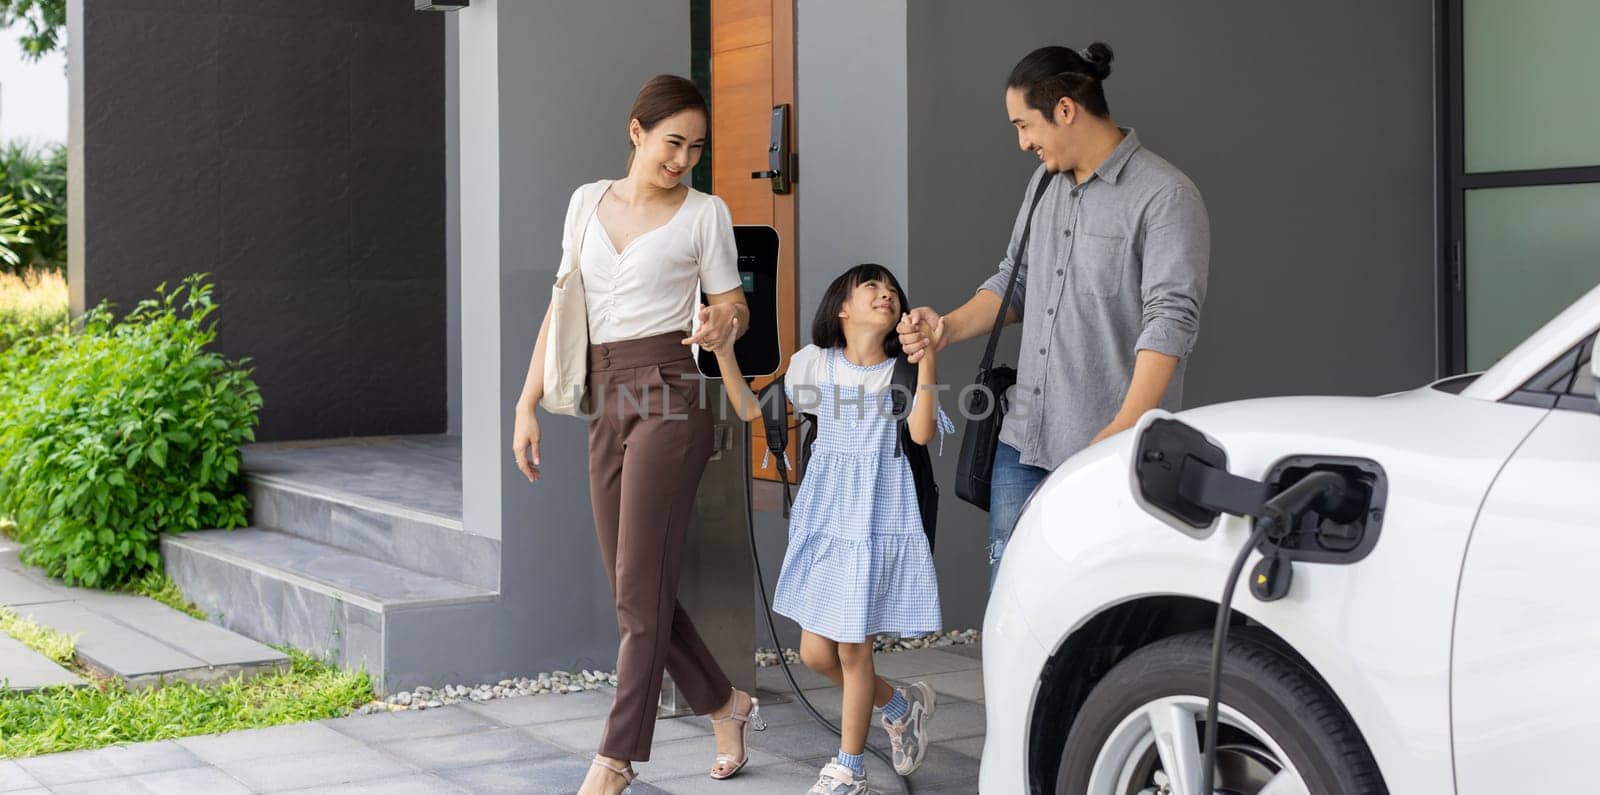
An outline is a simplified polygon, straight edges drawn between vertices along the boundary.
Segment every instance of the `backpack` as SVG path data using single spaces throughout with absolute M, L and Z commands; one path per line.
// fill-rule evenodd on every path
M 917 366 L 902 356 L 896 360 L 891 381 L 892 406 L 898 427 L 894 456 L 906 458 L 913 478 L 921 522 L 931 552 L 934 547 L 939 493 L 927 447 L 912 440 L 909 433 L 907 398 L 917 391 Z M 792 503 L 786 454 L 789 427 L 788 418 L 790 405 L 785 388 L 785 375 L 760 390 L 759 401 L 762 411 L 768 452 L 773 456 L 783 483 L 785 517 Z M 801 444 L 803 453 L 797 479 L 802 480 L 817 434 L 816 416 L 808 413 L 799 413 L 801 425 L 805 426 Z M 770 400 L 767 393 L 775 388 L 777 399 Z

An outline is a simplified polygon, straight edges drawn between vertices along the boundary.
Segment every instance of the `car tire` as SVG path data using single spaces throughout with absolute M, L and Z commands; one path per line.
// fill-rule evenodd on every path
M 1220 721 L 1216 789 L 1253 795 L 1261 775 L 1298 776 L 1298 788 L 1319 795 L 1375 795 L 1388 792 L 1375 761 L 1349 714 L 1318 677 L 1299 662 L 1261 639 L 1237 631 L 1225 644 L 1221 693 L 1224 712 Z M 1075 718 L 1062 751 L 1056 789 L 1057 794 L 1161 792 L 1159 778 L 1153 787 L 1148 776 L 1161 765 L 1154 731 L 1141 752 L 1138 740 L 1124 738 L 1138 735 L 1141 710 L 1152 709 L 1149 726 L 1180 709 L 1192 713 L 1200 705 L 1192 725 L 1203 744 L 1204 706 L 1209 688 L 1212 633 L 1206 631 L 1170 637 L 1140 649 L 1115 665 L 1093 688 Z M 1198 758 L 1191 759 L 1193 772 L 1202 767 Z M 1224 759 L 1224 744 L 1236 758 Z M 1240 765 L 1259 768 L 1247 772 Z

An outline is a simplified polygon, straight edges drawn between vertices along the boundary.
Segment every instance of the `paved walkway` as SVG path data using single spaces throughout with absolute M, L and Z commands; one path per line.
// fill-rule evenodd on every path
M 76 640 L 77 658 L 83 665 L 105 676 L 119 677 L 131 688 L 153 687 L 163 680 L 210 684 L 242 674 L 251 676 L 289 666 L 287 655 L 227 629 L 199 620 L 143 596 L 67 586 L 20 562 L 18 542 L 0 537 L 0 604 L 29 619 Z M 81 685 L 80 678 L 12 639 L 0 633 L 0 680 L 19 691 L 54 685 Z
M 611 700 L 609 690 L 575 694 L 535 696 L 412 712 L 356 716 L 312 723 L 13 760 L 0 760 L 0 792 L 112 795 L 134 793 L 217 795 L 289 792 L 346 793 L 573 793 L 583 778 Z M 823 762 L 837 751 L 837 739 L 813 722 L 798 703 L 775 703 L 787 689 L 780 668 L 758 672 L 768 730 L 751 734 L 751 766 L 730 782 L 712 782 L 705 773 L 714 755 L 710 723 L 704 718 L 667 719 L 658 723 L 652 761 L 638 765 L 641 776 L 632 793 L 801 793 L 813 782 Z M 930 728 L 936 744 L 913 780 L 918 793 L 975 793 L 984 731 L 981 674 L 976 646 L 879 654 L 880 673 L 893 680 L 926 679 L 941 695 Z M 796 675 L 819 710 L 833 719 L 839 714 L 839 690 L 797 666 Z M 899 792 L 897 780 L 881 762 L 868 755 L 869 777 L 877 791 Z M 875 727 L 869 741 L 886 749 L 886 736 Z

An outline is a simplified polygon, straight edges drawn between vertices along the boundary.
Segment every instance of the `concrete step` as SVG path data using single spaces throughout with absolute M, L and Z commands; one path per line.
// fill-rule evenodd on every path
M 231 531 L 209 530 L 165 536 L 162 543 L 167 572 L 188 597 L 224 626 L 265 643 L 287 644 L 352 668 L 365 667 L 381 690 L 385 687 L 388 646 L 392 635 L 413 636 L 444 613 L 454 616 L 471 615 L 475 608 L 492 604 L 499 596 L 494 590 L 409 569 L 345 549 L 274 529 L 254 527 Z
M 500 540 L 465 531 L 462 523 L 459 442 L 451 437 L 387 437 L 381 438 L 252 445 L 245 454 L 246 491 L 252 502 L 252 524 L 295 535 L 408 569 L 493 590 L 500 586 Z
M 0 602 L 21 616 L 76 640 L 77 661 L 102 675 L 119 678 L 131 688 L 149 687 L 165 681 L 185 681 L 198 684 L 212 683 L 241 674 L 247 677 L 288 666 L 287 656 L 256 641 L 189 616 L 146 597 L 66 586 L 19 562 L 15 545 L 0 546 Z M 0 654 L 0 676 L 19 680 L 8 665 L 21 671 L 28 661 L 14 655 Z M 65 671 L 52 672 L 34 666 L 34 673 L 68 674 L 72 682 L 78 678 Z

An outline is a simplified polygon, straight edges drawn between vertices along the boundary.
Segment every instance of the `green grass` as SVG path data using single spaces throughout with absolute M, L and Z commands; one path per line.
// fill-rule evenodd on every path
M 23 757 L 48 753 L 96 748 L 118 743 L 141 742 L 310 721 L 342 716 L 375 698 L 366 672 L 346 672 L 294 649 L 280 649 L 291 657 L 291 669 L 246 680 L 239 678 L 208 688 L 178 682 L 142 691 L 128 691 L 116 680 L 102 680 L 89 687 L 49 689 L 25 694 L 0 689 L 0 757 Z
M 132 583 L 126 588 L 127 592 L 147 597 L 202 621 L 207 620 L 207 615 L 184 597 L 178 587 L 159 567 L 147 573 L 143 578 Z
M 75 639 L 61 635 L 50 628 L 21 617 L 7 607 L 0 606 L 0 631 L 62 666 L 72 666 L 75 662 Z

